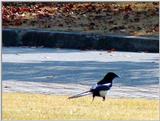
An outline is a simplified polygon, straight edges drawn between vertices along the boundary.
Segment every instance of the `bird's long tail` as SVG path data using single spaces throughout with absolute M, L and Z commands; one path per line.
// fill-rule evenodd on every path
M 85 96 L 91 94 L 91 93 L 90 89 L 89 91 L 86 91 L 76 95 L 69 97 L 67 98 L 70 99 L 77 98 Z

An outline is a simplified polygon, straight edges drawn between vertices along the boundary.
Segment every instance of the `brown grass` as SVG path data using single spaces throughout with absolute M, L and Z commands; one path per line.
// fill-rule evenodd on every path
M 158 100 L 136 99 L 113 99 L 109 98 L 104 103 L 101 98 L 96 98 L 94 102 L 92 104 L 92 98 L 90 97 L 84 97 L 72 100 L 68 100 L 66 96 L 46 95 L 38 94 L 16 93 L 3 93 L 2 100 L 2 105 L 3 119 L 8 120 L 39 120 L 60 119 L 88 119 L 109 120 L 158 120 L 159 118 L 159 102 Z

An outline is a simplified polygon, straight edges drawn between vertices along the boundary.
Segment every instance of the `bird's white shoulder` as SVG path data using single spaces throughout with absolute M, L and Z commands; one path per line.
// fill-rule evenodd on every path
M 108 83 L 104 84 L 96 84 L 91 87 L 91 89 L 95 89 L 100 86 L 111 86 L 111 83 Z

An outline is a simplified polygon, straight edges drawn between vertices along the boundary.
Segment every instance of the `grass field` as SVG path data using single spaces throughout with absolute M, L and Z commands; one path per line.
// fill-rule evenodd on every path
M 104 103 L 101 98 L 95 98 L 95 100 L 92 104 L 92 98 L 88 96 L 89 97 L 84 97 L 72 100 L 68 100 L 66 96 L 46 95 L 38 94 L 16 93 L 3 93 L 2 98 L 2 110 L 3 114 L 2 115 L 4 120 L 35 120 L 64 119 L 89 119 L 110 120 L 158 120 L 159 118 L 159 102 L 158 100 L 136 99 L 113 99 L 109 98 Z

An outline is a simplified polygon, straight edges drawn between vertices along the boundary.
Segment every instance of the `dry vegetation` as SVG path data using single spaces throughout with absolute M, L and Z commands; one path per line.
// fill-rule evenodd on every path
M 117 3 L 113 2 L 89 3 L 84 2 L 82 3 L 58 3 L 54 2 L 46 3 L 36 2 L 38 3 L 30 2 L 13 2 L 11 3 L 7 2 L 3 2 L 2 9 L 3 28 L 43 28 L 58 31 L 68 31 L 89 32 L 105 34 L 115 34 L 148 35 L 159 35 L 159 6 L 158 2 L 121 2 Z
M 96 98 L 94 102 L 92 104 L 91 99 L 91 97 L 85 97 L 73 100 L 68 100 L 66 96 L 44 95 L 38 94 L 16 93 L 3 93 L 2 99 L 2 103 L 3 119 L 8 120 L 38 120 L 59 119 L 89 119 L 110 120 L 158 120 L 159 116 L 159 108 L 158 104 L 159 104 L 158 100 L 136 99 L 113 99 L 109 98 L 104 103 L 100 98 Z

